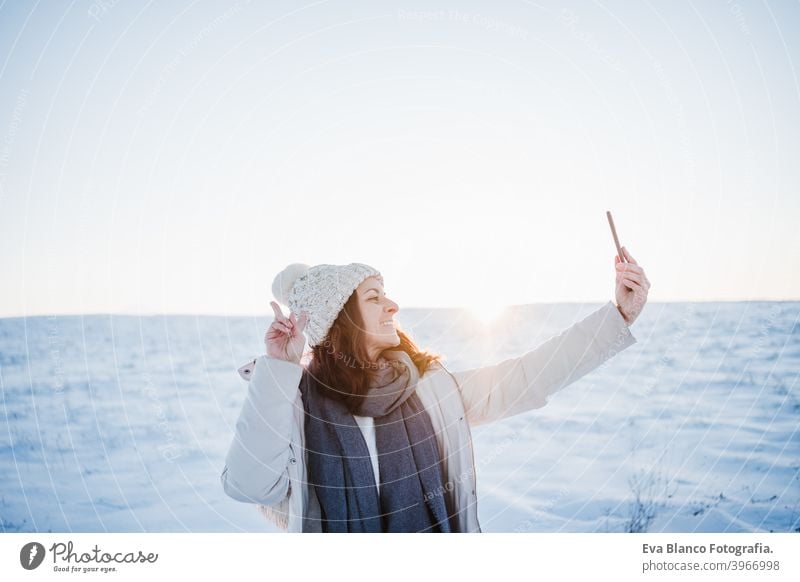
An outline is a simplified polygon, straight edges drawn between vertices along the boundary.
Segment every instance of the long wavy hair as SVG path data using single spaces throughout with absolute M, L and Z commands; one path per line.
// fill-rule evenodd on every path
M 311 358 L 306 369 L 320 384 L 326 395 L 343 402 L 351 412 L 355 411 L 358 403 L 369 389 L 370 381 L 377 372 L 377 364 L 369 361 L 366 348 L 366 336 L 357 297 L 355 290 L 348 299 L 327 334 L 325 340 L 311 349 Z M 420 349 L 407 333 L 398 327 L 397 332 L 401 343 L 397 346 L 389 349 L 405 351 L 418 369 L 420 377 L 433 365 L 441 361 L 441 355 Z

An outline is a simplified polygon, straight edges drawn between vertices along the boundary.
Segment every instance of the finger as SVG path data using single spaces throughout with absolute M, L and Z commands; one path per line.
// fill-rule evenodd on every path
M 623 273 L 620 274 L 623 276 L 629 277 L 641 285 L 644 285 L 644 276 L 638 273 L 631 271 L 627 271 Z
M 273 327 L 269 330 L 265 336 L 265 341 L 273 341 L 278 340 L 284 338 L 286 334 L 281 330 Z
M 283 316 L 282 311 L 278 304 L 274 301 L 270 301 L 270 304 L 273 310 L 275 320 L 276 320 L 280 321 Z
M 300 332 L 304 331 L 305 328 L 309 320 L 309 316 L 306 312 L 302 312 L 298 321 L 298 325 L 297 328 Z
M 644 275 L 644 271 L 642 267 L 636 264 L 632 263 L 621 263 L 617 262 L 617 271 L 621 273 L 622 272 L 629 272 L 636 273 L 643 276 Z
M 641 274 L 633 272 L 627 272 L 621 275 L 625 276 L 629 276 L 642 287 L 647 290 L 651 286 L 649 281 L 644 274 Z
M 627 272 L 625 273 L 620 273 L 620 278 L 630 280 L 637 283 L 638 284 L 643 285 L 643 281 L 641 277 L 638 275 L 634 273 Z
M 638 282 L 628 278 L 623 278 L 624 284 L 633 290 L 640 290 L 646 293 L 647 289 Z
M 644 274 L 644 269 L 637 263 L 633 261 L 625 262 L 620 259 L 618 255 L 614 255 L 614 266 L 617 270 L 617 272 L 621 273 L 625 271 L 642 274 Z M 631 255 L 626 255 L 629 257 Z
M 276 321 L 283 322 L 287 321 L 280 307 L 275 301 L 271 301 L 270 303 L 273 309 Z
M 293 327 L 296 326 L 297 322 L 294 312 L 290 312 L 289 320 Z
M 621 248 L 628 262 L 633 264 L 635 265 L 639 264 L 636 261 L 628 251 L 628 249 L 624 246 L 621 247 Z
M 267 338 L 270 341 L 284 341 L 290 336 L 286 332 L 282 330 L 277 328 L 273 328 Z
M 276 321 L 277 322 L 273 322 L 272 327 L 283 333 L 291 335 L 291 329 L 283 323 Z
M 644 277 L 643 273 L 639 272 L 634 269 L 632 264 L 618 264 L 615 270 L 617 276 L 631 276 L 635 278 L 639 278 L 643 279 Z

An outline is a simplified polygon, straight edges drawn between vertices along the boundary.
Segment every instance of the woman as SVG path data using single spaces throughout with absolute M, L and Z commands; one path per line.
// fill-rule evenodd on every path
M 270 302 L 276 315 L 265 336 L 266 353 L 239 371 L 250 383 L 221 477 L 225 493 L 238 501 L 257 504 L 262 513 L 285 530 L 299 532 L 480 532 L 470 428 L 546 405 L 548 396 L 578 379 L 636 341 L 628 328 L 643 310 L 650 284 L 643 270 L 623 247 L 628 264 L 616 257 L 616 306 L 610 301 L 578 323 L 524 355 L 490 366 L 452 373 L 445 369 L 437 356 L 419 349 L 394 321 L 399 306 L 385 295 L 381 273 L 367 265 L 290 265 L 274 279 L 273 294 L 291 310 L 288 319 L 275 302 Z M 310 362 L 301 366 L 305 334 L 311 349 Z

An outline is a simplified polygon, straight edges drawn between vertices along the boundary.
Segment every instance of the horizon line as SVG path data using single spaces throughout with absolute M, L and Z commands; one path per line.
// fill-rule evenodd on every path
M 116 312 L 56 313 L 43 313 L 8 315 L 0 314 L 0 319 L 13 319 L 43 317 L 86 317 L 107 316 L 130 317 L 178 316 L 187 317 L 254 317 L 273 316 L 272 311 L 263 313 L 251 312 L 227 313 L 186 312 Z M 714 299 L 692 300 L 652 301 L 648 304 L 676 304 L 699 303 L 785 303 L 800 302 L 800 298 L 794 299 Z M 516 308 L 532 306 L 555 305 L 582 305 L 602 303 L 606 303 L 603 301 L 546 301 L 520 304 L 503 305 L 502 308 Z M 470 306 L 454 306 L 450 307 L 438 306 L 408 306 L 401 309 L 428 310 L 469 310 L 474 308 Z

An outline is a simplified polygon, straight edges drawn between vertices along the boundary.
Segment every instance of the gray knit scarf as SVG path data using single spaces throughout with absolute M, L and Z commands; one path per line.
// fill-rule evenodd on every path
M 359 405 L 356 415 L 374 417 L 379 462 L 380 496 L 377 490 L 369 451 L 360 428 L 345 404 L 325 395 L 324 387 L 306 370 L 300 384 L 306 414 L 305 429 L 309 484 L 314 487 L 322 509 L 322 532 L 455 532 L 455 515 L 450 522 L 445 503 L 441 457 L 431 421 L 415 391 L 419 377 L 418 370 L 407 353 L 401 350 L 386 351 L 378 363 L 378 376 Z

